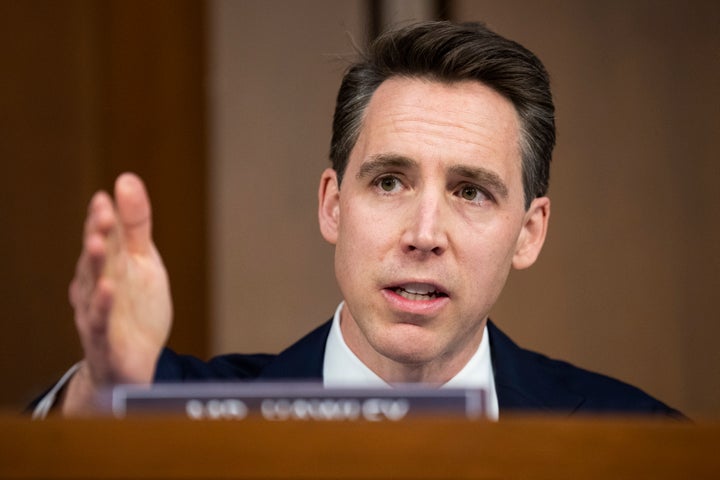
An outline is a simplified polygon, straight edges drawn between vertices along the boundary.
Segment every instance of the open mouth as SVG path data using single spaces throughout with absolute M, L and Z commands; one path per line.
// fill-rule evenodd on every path
M 447 297 L 449 296 L 432 285 L 418 284 L 411 285 L 408 285 L 393 287 L 389 289 L 398 295 L 406 299 L 411 300 L 419 301 L 435 299 L 436 298 Z

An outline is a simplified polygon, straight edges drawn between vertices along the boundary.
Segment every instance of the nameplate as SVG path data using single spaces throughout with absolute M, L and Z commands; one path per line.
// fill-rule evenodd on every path
M 181 383 L 177 384 L 158 384 L 151 387 L 123 385 L 114 388 L 112 392 L 112 412 L 117 417 L 154 414 L 182 415 L 194 420 L 239 420 L 254 418 L 277 421 L 398 421 L 414 417 L 425 417 L 433 415 L 456 416 L 472 419 L 484 418 L 487 414 L 486 391 L 479 389 L 430 389 L 411 385 L 382 389 L 326 388 L 319 384 L 277 383 L 204 383 L 196 384 Z

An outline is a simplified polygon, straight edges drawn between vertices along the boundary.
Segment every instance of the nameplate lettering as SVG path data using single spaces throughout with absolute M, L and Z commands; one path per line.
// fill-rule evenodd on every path
M 319 384 L 275 383 L 211 383 L 183 384 L 160 384 L 150 387 L 123 385 L 114 388 L 112 394 L 112 412 L 117 417 L 153 414 L 183 415 L 192 420 L 243 420 L 247 418 L 259 418 L 271 421 L 400 421 L 407 418 L 432 415 L 457 416 L 474 419 L 486 416 L 486 391 L 479 389 L 433 389 L 410 385 L 384 389 L 326 388 Z

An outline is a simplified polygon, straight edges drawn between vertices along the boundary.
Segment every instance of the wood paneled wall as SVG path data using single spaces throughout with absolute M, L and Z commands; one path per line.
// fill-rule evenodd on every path
M 333 250 L 321 238 L 317 222 L 317 189 L 321 172 L 330 165 L 328 157 L 334 101 L 341 77 L 354 53 L 352 42 L 365 43 L 367 3 L 361 0 L 342 0 L 237 2 L 222 0 L 211 3 L 211 104 L 212 140 L 211 200 L 213 352 L 279 351 L 331 316 L 340 299 L 333 272 Z
M 176 324 L 170 342 L 179 349 L 207 353 L 206 254 L 205 40 L 204 5 L 193 1 L 67 1 L 8 1 L 0 2 L 0 159 L 4 171 L 0 206 L 2 267 L 0 306 L 2 329 L 0 341 L 1 404 L 17 409 L 48 385 L 81 356 L 67 299 L 67 286 L 73 274 L 87 202 L 95 189 L 111 189 L 116 174 L 128 170 L 139 172 L 147 182 L 154 203 L 156 240 L 172 277 Z

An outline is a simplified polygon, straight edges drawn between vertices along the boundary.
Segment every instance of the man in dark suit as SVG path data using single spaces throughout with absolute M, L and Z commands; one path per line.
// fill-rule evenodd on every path
M 111 384 L 194 379 L 319 379 L 326 385 L 388 385 L 403 383 L 486 388 L 490 396 L 490 416 L 512 408 L 567 412 L 655 412 L 670 415 L 678 413 L 631 386 L 519 348 L 487 319 L 512 268 L 524 269 L 534 264 L 545 240 L 551 210 L 547 193 L 550 161 L 555 141 L 554 109 L 547 73 L 539 60 L 525 48 L 477 24 L 455 25 L 443 21 L 410 26 L 379 37 L 367 55 L 346 72 L 337 99 L 330 156 L 333 165 L 322 173 L 319 188 L 319 222 L 322 236 L 335 247 L 335 274 L 344 299 L 333 319 L 279 355 L 229 355 L 204 362 L 163 349 L 170 327 L 172 312 L 167 275 L 152 241 L 150 204 L 141 180 L 127 173 L 117 180 L 114 198 L 101 191 L 92 198 L 85 227 L 84 245 L 70 292 L 85 356 L 59 397 L 62 411 L 69 414 L 92 411 L 96 391 Z

